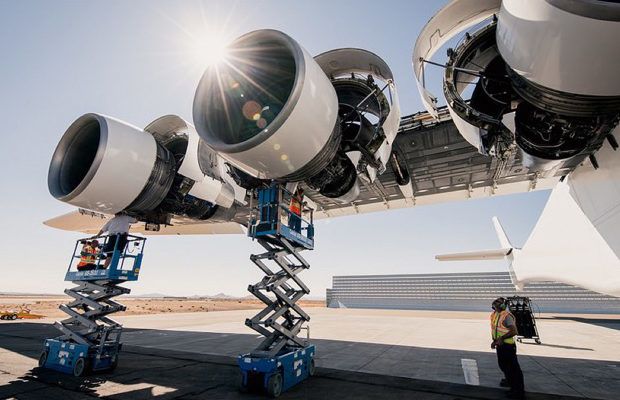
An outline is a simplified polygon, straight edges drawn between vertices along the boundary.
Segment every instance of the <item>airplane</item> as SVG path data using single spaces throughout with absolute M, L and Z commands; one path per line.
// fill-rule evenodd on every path
M 264 28 L 239 37 L 228 46 L 226 58 L 208 66 L 197 87 L 193 105 L 193 123 L 174 115 L 166 115 L 141 128 L 96 112 L 80 116 L 64 133 L 53 155 L 48 174 L 49 192 L 57 199 L 79 209 L 44 222 L 50 227 L 95 234 L 106 218 L 121 211 L 142 222 L 131 230 L 147 234 L 225 234 L 244 233 L 252 190 L 272 181 L 302 186 L 317 219 L 547 189 L 554 189 L 536 227 L 522 250 L 513 248 L 497 221 L 502 250 L 461 254 L 459 258 L 507 258 L 517 287 L 533 280 L 553 280 L 576 285 L 620 297 L 620 194 L 618 148 L 620 109 L 620 54 L 617 43 L 620 32 L 620 3 L 553 0 L 453 0 L 436 13 L 423 29 L 414 45 L 412 64 L 425 111 L 402 117 L 396 84 L 389 66 L 377 55 L 363 49 L 341 48 L 312 57 L 301 45 L 285 33 Z M 431 65 L 444 69 L 443 87 L 445 107 L 426 85 L 425 70 Z M 431 60 L 437 51 L 456 37 L 462 38 L 449 51 L 446 63 Z

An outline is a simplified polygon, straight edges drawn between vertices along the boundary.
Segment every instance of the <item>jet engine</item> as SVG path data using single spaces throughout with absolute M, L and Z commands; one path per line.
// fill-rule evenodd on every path
M 234 207 L 236 192 L 242 201 L 246 193 L 235 184 L 225 170 L 223 160 L 201 142 L 193 127 L 178 117 L 171 115 L 160 118 L 147 126 L 144 130 L 110 117 L 98 114 L 85 114 L 76 120 L 67 130 L 61 139 L 53 155 L 48 174 L 48 185 L 50 193 L 59 200 L 80 207 L 105 213 L 125 212 L 147 222 L 158 223 L 168 223 L 172 215 L 200 219 L 206 219 L 221 216 Z
M 361 49 L 339 49 L 322 54 L 314 58 L 294 40 L 282 32 L 271 30 L 259 30 L 244 35 L 234 41 L 228 48 L 228 56 L 221 62 L 207 68 L 197 88 L 193 108 L 193 116 L 197 131 L 204 141 L 232 164 L 243 186 L 249 187 L 261 180 L 276 180 L 290 182 L 305 182 L 325 196 L 345 202 L 353 201 L 359 192 L 358 178 L 373 181 L 377 174 L 384 171 L 391 155 L 391 145 L 398 129 L 400 114 L 396 92 L 391 71 L 384 61 L 374 54 Z
M 620 114 L 620 82 L 617 78 L 620 61 L 617 39 L 620 35 L 620 4 L 613 2 L 578 0 L 536 0 L 525 2 L 518 0 L 487 0 L 476 2 L 454 0 L 431 19 L 416 42 L 413 63 L 423 101 L 431 113 L 436 114 L 436 100 L 423 84 L 424 65 L 438 48 L 458 33 L 486 19 L 488 23 L 474 33 L 467 33 L 457 46 L 448 50 L 448 60 L 445 66 L 443 89 L 449 111 L 461 134 L 483 154 L 504 158 L 509 157 L 515 148 L 519 149 L 524 166 L 535 172 L 551 171 L 567 160 L 578 161 L 595 153 L 607 137 L 616 148 L 615 140 L 609 134 L 618 122 Z

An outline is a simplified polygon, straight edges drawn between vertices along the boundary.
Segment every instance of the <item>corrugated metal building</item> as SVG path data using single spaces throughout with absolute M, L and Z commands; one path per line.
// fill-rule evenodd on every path
M 511 282 L 508 272 L 479 273 L 411 274 L 403 275 L 368 275 L 334 276 L 332 289 L 327 289 L 327 307 L 402 309 L 452 310 L 475 311 L 489 311 L 492 300 L 500 296 L 504 297 L 517 295 L 530 297 L 535 305 L 543 312 L 590 313 L 620 313 L 620 298 L 608 296 L 578 287 L 556 282 L 540 282 L 527 284 L 522 292 L 517 292 Z

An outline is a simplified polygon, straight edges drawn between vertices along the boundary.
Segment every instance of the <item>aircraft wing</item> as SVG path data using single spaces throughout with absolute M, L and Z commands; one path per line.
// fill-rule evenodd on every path
M 502 162 L 496 158 L 482 155 L 463 138 L 452 121 L 447 110 L 439 109 L 439 121 L 435 121 L 430 114 L 423 112 L 402 118 L 400 129 L 395 141 L 394 148 L 401 152 L 411 176 L 411 182 L 405 186 L 399 186 L 394 173 L 390 167 L 372 183 L 362 182 L 360 196 L 350 204 L 341 204 L 310 189 L 306 189 L 306 195 L 311 201 L 309 205 L 315 207 L 315 219 L 371 212 L 445 202 L 488 197 L 498 195 L 526 192 L 538 189 L 552 189 L 562 176 L 566 175 L 577 165 L 566 164 L 554 172 L 553 176 L 542 177 L 522 166 L 520 155 L 516 150 L 511 158 Z
M 203 234 L 241 234 L 245 233 L 244 227 L 236 222 L 226 222 L 202 221 L 198 222 L 189 220 L 173 220 L 171 225 L 165 226 L 161 226 L 159 231 L 154 231 L 146 230 L 144 222 L 132 225 L 131 232 L 147 235 L 171 235 L 176 234 L 180 235 Z M 70 231 L 74 231 L 89 234 L 96 234 L 99 230 L 111 216 L 82 209 L 78 210 L 53 218 L 44 222 L 45 225 L 55 228 Z
M 406 164 L 411 177 L 409 184 L 402 186 L 398 184 L 395 174 L 390 166 L 372 183 L 362 181 L 359 197 L 351 203 L 343 204 L 324 196 L 308 187 L 305 192 L 308 205 L 314 209 L 314 218 L 319 219 L 381 211 L 451 201 L 457 201 L 524 192 L 540 189 L 552 189 L 561 177 L 571 172 L 579 161 L 574 161 L 575 165 L 566 164 L 554 171 L 554 175 L 542 177 L 523 167 L 519 152 L 515 152 L 511 158 L 504 161 L 480 154 L 477 149 L 465 140 L 452 121 L 446 107 L 439 109 L 439 120 L 435 120 L 428 112 L 421 112 L 403 118 L 394 146 Z M 232 222 L 225 222 L 209 220 L 201 221 L 179 218 L 175 218 L 169 226 L 161 226 L 160 231 L 147 231 L 143 223 L 135 224 L 131 231 L 151 235 L 192 234 L 242 234 L 249 215 L 249 208 L 240 205 Z M 43 222 L 48 226 L 60 229 L 95 234 L 110 216 L 83 209 L 78 210 Z

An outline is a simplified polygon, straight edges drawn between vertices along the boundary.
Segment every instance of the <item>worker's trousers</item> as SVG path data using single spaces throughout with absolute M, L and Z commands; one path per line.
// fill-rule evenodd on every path
M 519 392 L 523 392 L 524 388 L 524 383 L 523 374 L 517 359 L 516 348 L 516 344 L 508 344 L 504 343 L 496 348 L 497 356 L 499 367 L 504 374 L 506 379 L 513 391 Z

